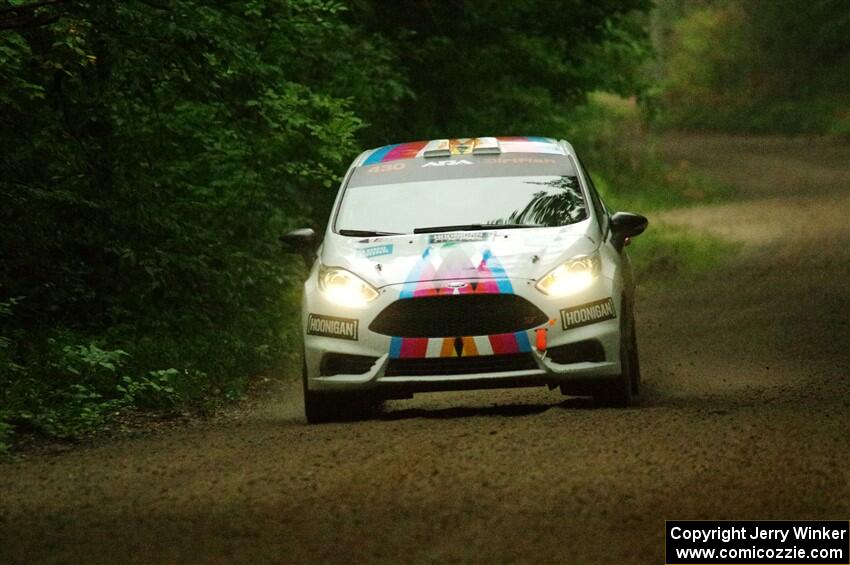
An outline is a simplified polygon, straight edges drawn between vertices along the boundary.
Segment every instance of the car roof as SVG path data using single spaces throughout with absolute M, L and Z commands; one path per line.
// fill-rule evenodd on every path
M 508 153 L 524 153 L 558 155 L 575 155 L 572 146 L 565 141 L 546 137 L 528 136 L 507 136 L 505 137 L 487 137 L 440 139 L 392 144 L 365 151 L 355 160 L 352 166 L 365 166 L 405 159 L 420 159 L 445 158 L 460 155 L 492 155 Z

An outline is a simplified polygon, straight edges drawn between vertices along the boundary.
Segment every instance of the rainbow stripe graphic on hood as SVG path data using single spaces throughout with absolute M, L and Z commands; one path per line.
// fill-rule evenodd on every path
M 439 244 L 439 251 L 434 251 L 436 245 L 429 245 L 411 271 L 401 291 L 400 299 L 447 294 L 483 293 L 492 294 L 510 294 L 514 292 L 511 282 L 501 264 L 489 248 L 479 256 L 469 256 L 469 248 L 454 242 Z M 467 286 L 459 289 L 446 288 L 441 282 L 448 280 L 465 280 L 470 279 Z
M 468 255 L 468 248 L 453 242 L 437 245 L 429 245 L 411 271 L 400 295 L 399 299 L 414 299 L 423 297 L 478 293 L 491 294 L 513 294 L 513 287 L 503 267 L 490 249 L 486 249 L 480 256 L 472 257 Z M 527 331 L 485 336 L 470 336 L 422 338 L 391 337 L 390 358 L 417 358 L 515 354 L 531 351 L 531 344 Z M 458 288 L 445 285 L 446 281 L 465 282 L 465 286 Z M 469 278 L 470 271 L 475 271 L 475 278 Z

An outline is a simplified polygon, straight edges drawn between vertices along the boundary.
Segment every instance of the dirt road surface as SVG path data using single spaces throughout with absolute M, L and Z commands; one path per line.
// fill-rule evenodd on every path
M 640 291 L 637 310 L 645 386 L 640 406 L 624 410 L 593 408 L 589 402 L 538 389 L 423 395 L 389 404 L 380 420 L 308 427 L 302 419 L 298 386 L 288 384 L 279 399 L 225 422 L 0 465 L 0 562 L 137 563 L 361 563 L 662 563 L 664 519 L 849 519 L 850 508 L 850 147 L 829 141 L 682 135 L 666 139 L 664 153 L 738 187 L 734 202 L 664 213 L 653 219 L 686 225 L 740 242 L 741 252 L 725 266 L 694 281 L 674 281 L 662 289 Z

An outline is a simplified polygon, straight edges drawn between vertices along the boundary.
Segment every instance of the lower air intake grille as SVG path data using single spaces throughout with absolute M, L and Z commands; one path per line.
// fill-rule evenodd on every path
M 605 357 L 604 350 L 600 342 L 593 340 L 586 340 L 578 342 L 550 348 L 547 351 L 548 357 L 554 362 L 560 364 L 571 364 L 585 362 L 605 362 Z
M 379 358 L 368 356 L 333 353 L 328 353 L 323 356 L 320 365 L 320 376 L 331 376 L 341 374 L 362 374 L 368 372 Z
M 401 337 L 447 337 L 492 335 L 526 330 L 546 323 L 548 319 L 544 313 L 524 298 L 511 294 L 466 294 L 402 299 L 391 304 L 381 312 L 369 326 L 370 330 L 385 335 Z
M 532 370 L 539 368 L 529 353 L 516 354 L 437 358 L 391 359 L 385 372 L 385 376 L 435 376 Z

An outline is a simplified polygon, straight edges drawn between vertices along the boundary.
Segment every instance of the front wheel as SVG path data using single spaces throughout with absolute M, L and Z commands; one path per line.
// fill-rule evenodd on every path
M 302 382 L 305 417 L 308 423 L 313 424 L 362 419 L 372 414 L 380 404 L 371 397 L 349 393 L 322 393 L 309 390 L 307 383 L 306 361 L 302 366 Z
M 630 353 L 629 364 L 631 387 L 633 396 L 639 395 L 642 381 L 638 349 L 633 311 L 630 326 Z
M 634 403 L 634 398 L 639 392 L 641 378 L 639 365 L 633 309 L 629 306 L 623 308 L 620 329 L 620 351 L 621 373 L 612 380 L 601 383 L 599 390 L 594 396 L 595 401 L 601 405 L 617 407 L 627 407 Z
M 308 390 L 305 383 L 304 390 L 304 408 L 307 421 L 312 424 L 330 422 L 338 418 L 341 406 L 339 402 L 333 402 L 337 399 L 329 399 L 329 395 L 316 393 Z

